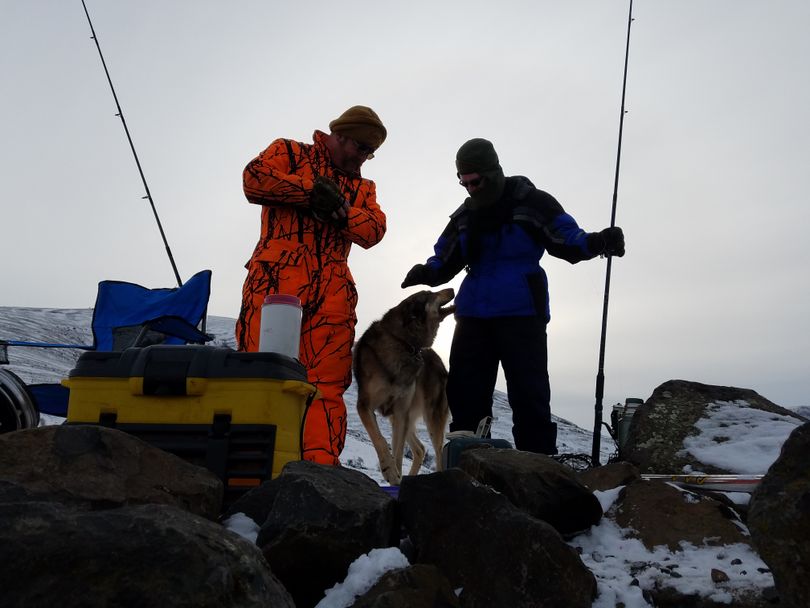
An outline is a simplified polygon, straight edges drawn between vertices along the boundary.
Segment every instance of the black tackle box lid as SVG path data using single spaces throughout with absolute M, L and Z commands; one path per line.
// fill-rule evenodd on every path
M 120 352 L 89 351 L 82 354 L 74 367 L 68 374 L 70 378 L 95 377 L 110 378 L 146 377 L 152 369 L 169 368 L 181 371 L 186 377 L 203 378 L 224 378 L 265 379 L 307 381 L 306 370 L 299 361 L 283 354 L 268 352 L 241 352 L 225 347 L 198 345 L 152 345 L 144 347 L 128 348 Z

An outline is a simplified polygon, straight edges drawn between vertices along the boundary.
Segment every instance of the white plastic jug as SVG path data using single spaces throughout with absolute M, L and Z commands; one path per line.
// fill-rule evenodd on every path
M 262 306 L 259 345 L 259 352 L 276 352 L 297 359 L 299 355 L 300 335 L 302 315 L 301 301 L 297 296 L 283 294 L 267 295 Z

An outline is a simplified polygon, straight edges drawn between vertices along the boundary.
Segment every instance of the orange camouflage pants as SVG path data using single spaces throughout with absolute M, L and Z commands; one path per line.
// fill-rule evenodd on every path
M 343 395 L 351 382 L 352 347 L 355 335 L 357 292 L 346 265 L 328 267 L 331 272 L 311 267 L 306 258 L 294 266 L 276 261 L 251 260 L 247 265 L 248 275 L 243 287 L 242 307 L 236 326 L 236 342 L 239 350 L 253 352 L 258 350 L 261 313 L 264 297 L 270 294 L 289 294 L 298 296 L 302 303 L 302 322 L 299 359 L 307 371 L 308 380 L 318 388 L 322 398 L 313 401 L 307 411 L 303 436 L 303 459 L 325 464 L 339 465 L 339 457 L 345 442 L 347 415 Z

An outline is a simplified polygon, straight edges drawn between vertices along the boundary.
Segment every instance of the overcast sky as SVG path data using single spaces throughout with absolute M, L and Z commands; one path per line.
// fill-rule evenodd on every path
M 410 292 L 398 288 L 407 269 L 431 255 L 433 242 L 465 194 L 455 180 L 454 157 L 459 144 L 475 136 L 493 140 L 507 174 L 523 174 L 556 197 L 585 230 L 596 231 L 610 224 L 628 5 L 627 1 L 373 1 L 320 2 L 146 0 L 86 2 L 154 200 L 183 280 L 205 267 L 214 270 L 210 314 L 236 317 L 246 262 L 258 237 L 260 208 L 246 203 L 241 190 L 241 169 L 275 137 L 305 140 L 352 104 L 373 106 L 389 129 L 388 140 L 362 172 L 377 183 L 379 201 L 388 216 L 388 234 L 371 250 L 353 249 L 350 261 L 359 291 L 359 331 Z M 750 388 L 781 405 L 810 405 L 808 244 L 810 168 L 810 4 L 805 0 L 635 0 L 617 217 L 626 234 L 627 255 L 613 263 L 605 365 L 605 408 L 632 395 L 646 399 L 659 384 L 673 378 Z M 123 279 L 154 287 L 174 285 L 174 277 L 113 101 L 80 0 L 3 0 L 0 18 L 0 168 L 0 306 L 92 307 L 100 279 Z M 606 261 L 600 259 L 576 265 L 546 257 L 553 317 L 549 333 L 554 413 L 586 426 L 592 425 Z M 436 347 L 446 359 L 454 323 L 446 321 Z

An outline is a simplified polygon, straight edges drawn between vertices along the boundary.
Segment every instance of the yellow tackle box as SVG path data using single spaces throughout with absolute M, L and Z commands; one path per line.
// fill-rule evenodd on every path
M 316 388 L 307 382 L 306 371 L 298 360 L 276 353 L 245 353 L 222 347 L 195 345 L 154 345 L 120 352 L 85 352 L 63 382 L 69 389 L 67 424 L 99 424 L 126 431 L 156 446 L 209 469 L 222 479 L 226 489 L 226 504 L 244 491 L 278 475 L 287 462 L 301 459 L 302 430 L 306 409 L 316 394 Z

